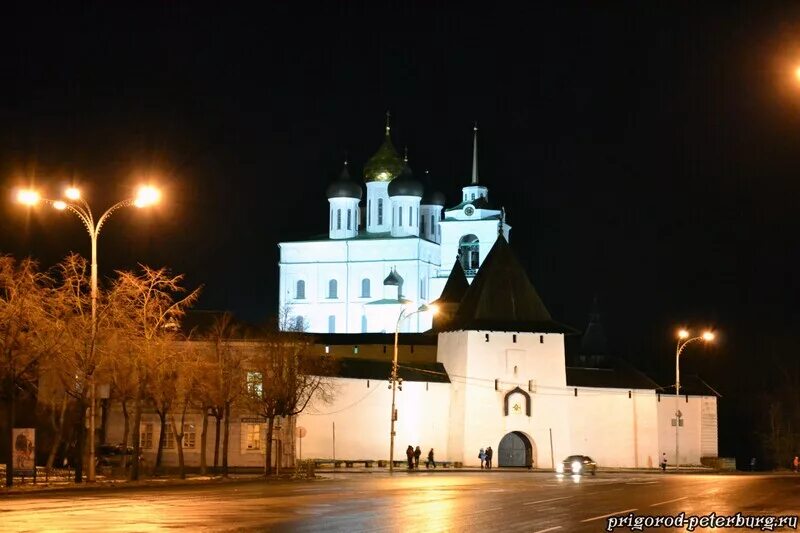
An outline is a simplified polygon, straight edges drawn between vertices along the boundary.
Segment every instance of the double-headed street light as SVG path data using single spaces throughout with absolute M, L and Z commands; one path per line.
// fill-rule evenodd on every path
M 131 206 L 142 208 L 156 204 L 160 199 L 160 191 L 153 186 L 147 185 L 139 188 L 135 197 L 126 199 L 116 203 L 109 208 L 96 220 L 89 205 L 82 196 L 80 190 L 74 187 L 67 188 L 64 192 L 64 199 L 54 200 L 44 198 L 36 191 L 32 189 L 22 189 L 17 192 L 17 201 L 28 206 L 34 206 L 41 202 L 47 203 L 59 211 L 67 210 L 78 216 L 88 231 L 91 241 L 91 330 L 90 361 L 94 364 L 95 345 L 97 326 L 96 314 L 97 310 L 98 284 L 97 243 L 100 232 L 107 219 L 118 209 Z M 95 481 L 95 395 L 94 368 L 90 368 L 88 377 L 90 382 L 90 442 L 88 472 L 88 481 Z
M 679 428 L 682 414 L 679 408 L 680 380 L 680 374 L 679 359 L 681 354 L 690 343 L 701 340 L 707 343 L 713 341 L 715 337 L 713 332 L 709 331 L 705 331 L 702 335 L 692 337 L 689 331 L 682 329 L 678 331 L 678 339 L 676 347 L 676 371 L 675 394 L 675 459 L 676 471 L 679 466 Z
M 398 381 L 398 345 L 400 324 L 403 320 L 419 313 L 429 311 L 434 315 L 438 312 L 438 308 L 434 305 L 426 305 L 424 304 L 416 310 L 412 310 L 412 307 L 404 307 L 399 314 L 396 324 L 395 332 L 392 369 L 390 378 L 392 393 L 392 399 L 390 421 L 390 452 L 389 471 L 393 474 L 394 466 L 394 455 L 395 423 L 397 419 L 396 404 L 396 392 Z

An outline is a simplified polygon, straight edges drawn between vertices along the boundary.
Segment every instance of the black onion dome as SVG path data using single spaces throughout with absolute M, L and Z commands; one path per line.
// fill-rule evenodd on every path
M 446 202 L 444 194 L 434 189 L 431 183 L 428 171 L 426 171 L 425 193 L 422 198 L 421 205 L 431 205 L 444 206 Z
M 401 196 L 411 196 L 422 197 L 424 192 L 423 185 L 415 179 L 411 170 L 407 163 L 405 163 L 398 177 L 391 181 L 388 186 L 388 194 L 390 197 Z
M 326 190 L 328 198 L 349 198 L 362 199 L 362 190 L 361 186 L 354 182 L 351 178 L 349 174 L 347 163 L 345 165 L 338 179 L 331 183 Z

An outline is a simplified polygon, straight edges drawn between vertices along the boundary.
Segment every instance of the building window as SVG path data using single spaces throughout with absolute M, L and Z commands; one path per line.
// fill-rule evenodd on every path
M 295 298 L 298 299 L 305 299 L 305 284 L 304 280 L 298 280 L 296 283 L 296 294 Z
M 362 315 L 361 320 L 361 332 L 366 334 L 368 325 L 367 322 L 367 317 L 364 315 Z
M 185 423 L 183 433 L 184 433 L 183 440 L 183 448 L 188 449 L 194 449 L 196 445 L 196 427 L 194 423 Z
M 382 226 L 383 222 L 383 199 L 379 197 L 377 207 L 377 216 L 378 220 L 377 224 Z
M 435 221 L 434 216 L 432 213 L 430 216 L 430 222 L 431 234 L 435 236 L 436 232 Z
M 341 209 L 337 209 L 337 228 L 335 229 L 340 230 L 341 228 L 342 220 L 341 213 Z
M 332 278 L 329 282 L 328 291 L 328 297 L 329 299 L 333 299 L 337 298 L 338 290 L 338 285 L 337 280 L 333 279 Z
M 368 220 L 367 224 L 370 225 L 371 223 L 371 200 L 368 200 L 368 206 L 367 210 L 368 216 Z
M 331 333 L 335 333 L 336 326 L 335 325 L 336 319 L 335 315 L 330 315 L 328 318 L 328 332 Z
M 398 226 L 402 226 L 403 224 L 403 214 L 402 207 L 398 207 L 398 213 L 399 219 Z
M 420 230 L 423 235 L 424 235 L 426 230 L 425 223 L 425 216 L 421 217 L 421 225 Z
M 260 450 L 261 446 L 261 425 L 256 423 L 245 423 L 244 425 L 245 445 L 246 450 Z
M 459 243 L 459 255 L 461 259 L 462 266 L 467 275 L 475 275 L 479 265 L 479 242 L 478 237 L 473 234 L 462 236 Z
M 330 229 L 332 230 L 334 226 L 334 213 L 333 209 L 331 209 L 330 216 Z
M 351 220 L 351 209 L 348 209 L 347 212 L 347 230 L 351 230 L 352 225 Z
M 425 279 L 420 279 L 420 298 L 422 299 L 426 298 L 425 283 Z
M 475 194 L 473 194 L 475 193 L 471 194 L 471 200 L 474 200 L 475 198 Z
M 163 449 L 173 449 L 175 446 L 175 442 L 171 422 L 166 422 L 163 428 L 163 431 L 161 436 L 163 444 Z
M 410 206 L 409 205 L 408 212 L 408 224 L 409 226 L 413 226 L 413 215 L 412 217 L 413 208 Z
M 261 397 L 263 393 L 263 376 L 261 372 L 252 371 L 248 371 L 246 375 L 246 388 L 249 395 L 257 397 Z
M 141 448 L 148 449 L 153 449 L 153 423 L 145 423 L 141 425 L 140 436 L 140 444 Z
M 368 278 L 364 278 L 361 282 L 361 297 L 364 298 L 369 298 L 370 296 L 370 281 Z

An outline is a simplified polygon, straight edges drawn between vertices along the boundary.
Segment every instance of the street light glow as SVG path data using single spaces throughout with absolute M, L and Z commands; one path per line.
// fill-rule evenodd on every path
M 689 333 L 687 330 L 683 329 L 682 329 L 678 331 L 678 337 L 682 339 L 688 338 L 689 337 Z
M 80 190 L 74 187 L 70 187 L 65 190 L 65 196 L 70 200 L 77 200 L 80 198 L 81 194 L 80 195 Z
M 799 81 L 800 79 L 800 67 L 797 67 L 795 71 L 795 75 Z
M 53 203 L 53 207 L 58 210 L 63 210 L 67 208 L 67 206 L 66 202 L 59 200 L 54 202 Z
M 150 206 L 159 202 L 161 195 L 160 191 L 156 188 L 152 186 L 141 186 L 137 192 L 137 195 L 133 203 L 134 206 L 141 208 Z
M 713 341 L 715 337 L 713 333 L 714 332 L 709 331 L 705 331 L 702 336 L 704 341 L 708 342 Z
M 40 196 L 38 192 L 34 190 L 30 189 L 20 189 L 17 194 L 17 201 L 25 205 L 32 206 L 37 204 L 40 200 Z

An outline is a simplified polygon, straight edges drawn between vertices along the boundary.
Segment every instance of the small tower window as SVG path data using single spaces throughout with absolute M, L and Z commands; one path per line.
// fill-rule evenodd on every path
M 341 229 L 342 223 L 341 209 L 337 209 L 337 228 L 335 229 L 339 230 Z
M 364 278 L 361 282 L 361 297 L 364 298 L 369 298 L 370 296 L 370 281 L 368 278 Z
M 329 285 L 328 298 L 333 299 L 337 298 L 338 289 L 338 285 L 337 280 L 333 279 L 329 280 Z
M 367 224 L 370 225 L 371 225 L 371 200 L 368 200 L 368 210 L 367 208 L 368 219 Z
M 426 231 L 425 222 L 425 216 L 421 217 L 421 226 L 420 230 L 423 235 L 424 235 Z
M 383 199 L 379 197 L 377 207 L 377 220 L 378 218 L 377 224 L 379 225 L 383 225 Z
M 413 211 L 413 207 L 409 206 L 408 211 L 408 224 L 409 226 L 413 226 L 413 214 L 412 216 Z
M 351 209 L 348 209 L 347 212 L 347 230 L 351 230 L 352 223 L 351 222 L 352 215 L 351 214 Z
M 398 207 L 398 215 L 399 219 L 398 222 L 398 226 L 402 226 L 403 224 L 403 212 L 402 207 Z
M 361 329 L 362 333 L 366 333 L 367 331 L 367 317 L 364 315 L 362 315 L 361 320 Z
M 473 194 L 475 193 L 471 194 L 471 200 L 474 200 L 475 198 L 475 194 Z
M 518 335 L 514 334 L 512 336 L 512 342 L 515 343 L 517 342 L 517 336 Z
M 425 279 L 423 278 L 424 279 L 420 279 L 420 298 L 423 299 L 427 297 L 425 289 L 426 287 Z
M 435 236 L 436 231 L 434 215 L 432 213 L 430 216 L 430 222 L 431 234 L 433 234 Z
M 540 344 L 543 344 L 544 343 L 544 339 L 543 335 L 541 335 L 539 336 Z
M 298 299 L 305 299 L 305 284 L 304 280 L 298 280 L 296 283 L 296 294 L 295 298 Z
M 336 319 L 335 315 L 329 315 L 328 320 L 328 327 L 329 333 L 335 333 L 336 325 L 335 327 Z

